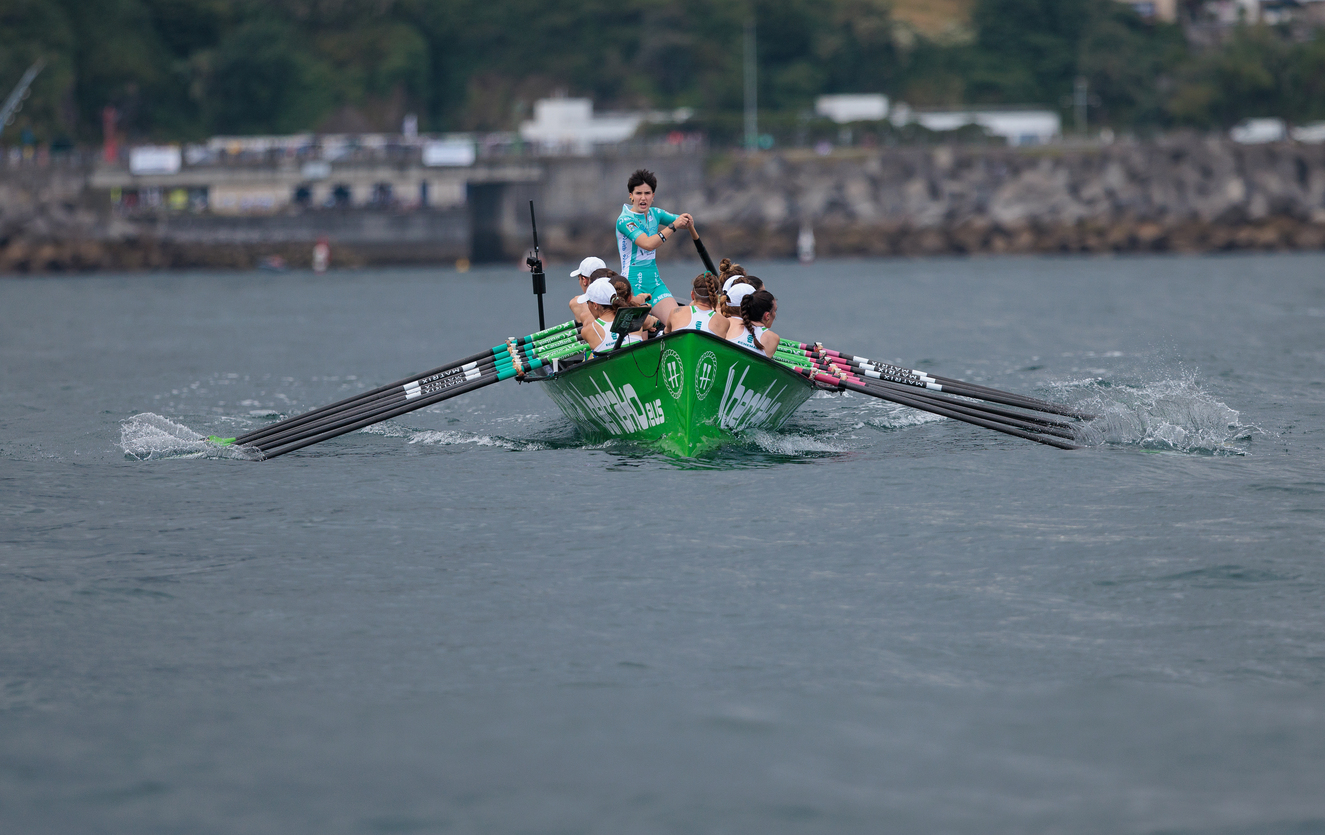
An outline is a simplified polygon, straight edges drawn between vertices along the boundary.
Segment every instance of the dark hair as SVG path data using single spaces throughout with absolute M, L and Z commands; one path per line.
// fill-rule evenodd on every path
M 771 293 L 765 290 L 757 290 L 743 298 L 740 307 L 740 311 L 743 324 L 753 338 L 754 334 L 754 322 L 761 321 L 766 314 L 772 310 L 775 298 Z
M 756 276 L 746 274 L 743 279 L 744 283 L 750 284 L 752 286 L 757 290 L 764 290 L 764 282 Z
M 697 297 L 702 297 L 714 310 L 718 310 L 721 297 L 721 287 L 716 277 L 713 273 L 706 271 L 695 278 L 693 284 L 693 290 Z
M 719 264 L 719 268 L 718 281 L 724 282 L 733 275 L 740 274 L 744 275 L 744 268 L 740 265 L 733 262 L 728 258 L 723 258 Z
M 601 278 L 611 278 L 619 275 L 618 273 L 610 268 L 603 267 L 593 271 L 589 277 L 591 281 Z
M 657 179 L 653 172 L 646 169 L 638 169 L 633 172 L 628 180 L 627 189 L 628 193 L 632 193 L 637 186 L 644 184 L 648 184 L 653 192 L 657 192 Z
M 633 294 L 633 289 L 629 281 L 623 277 L 617 275 L 610 278 L 616 292 L 611 304 L 614 311 L 630 307 L 643 307 L 648 305 L 636 303 Z

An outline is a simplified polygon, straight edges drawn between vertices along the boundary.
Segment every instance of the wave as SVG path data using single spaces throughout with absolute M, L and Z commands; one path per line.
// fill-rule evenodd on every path
M 153 413 L 141 413 L 121 421 L 121 436 L 120 445 L 126 457 L 139 460 L 175 459 L 182 458 L 204 458 L 254 460 L 260 457 L 254 449 L 243 447 L 225 446 L 209 441 L 197 431 Z
M 1098 415 L 1095 419 L 1078 429 L 1082 441 L 1089 445 L 1131 446 L 1146 449 L 1221 455 L 1242 455 L 1247 453 L 1247 443 L 1255 434 L 1266 434 L 1259 427 L 1241 422 L 1240 413 L 1201 388 L 1194 374 L 1185 374 L 1179 378 L 1127 384 L 1098 379 L 1059 384 L 1056 388 L 1065 393 L 1072 392 L 1075 407 Z
M 549 448 L 549 445 L 538 441 L 508 438 L 497 436 L 452 430 L 434 430 L 399 433 L 409 438 L 408 443 L 432 446 L 443 446 L 467 444 L 483 447 L 496 447 L 516 451 L 540 450 Z

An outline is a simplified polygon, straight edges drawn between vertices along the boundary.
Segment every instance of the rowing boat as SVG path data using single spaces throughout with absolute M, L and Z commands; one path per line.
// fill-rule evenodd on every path
M 589 441 L 620 439 L 648 445 L 674 456 L 692 457 L 731 441 L 736 434 L 751 430 L 777 430 L 815 390 L 815 384 L 781 364 L 708 333 L 688 330 L 623 347 L 603 356 L 563 368 L 559 363 L 543 376 L 528 376 L 525 380 L 545 383 L 552 400 Z

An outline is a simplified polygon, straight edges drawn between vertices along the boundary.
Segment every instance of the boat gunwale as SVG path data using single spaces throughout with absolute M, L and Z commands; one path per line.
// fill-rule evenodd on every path
M 547 382 L 576 375 L 579 371 L 604 364 L 614 359 L 624 357 L 640 349 L 651 346 L 659 346 L 672 339 L 687 336 L 696 336 L 719 343 L 745 357 L 762 360 L 766 365 L 776 369 L 784 375 L 795 378 L 810 388 L 818 388 L 814 382 L 761 353 L 752 351 L 732 341 L 708 332 L 690 329 L 676 330 L 669 334 L 624 346 L 616 350 L 596 356 L 567 368 L 536 377 L 528 377 L 527 381 Z

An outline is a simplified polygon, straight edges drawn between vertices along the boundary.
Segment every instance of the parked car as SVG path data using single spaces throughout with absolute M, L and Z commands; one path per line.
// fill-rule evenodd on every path
M 1233 141 L 1243 144 L 1259 144 L 1282 141 L 1287 138 L 1287 128 L 1285 123 L 1282 119 L 1274 118 L 1257 118 L 1244 120 L 1230 130 L 1230 137 Z

